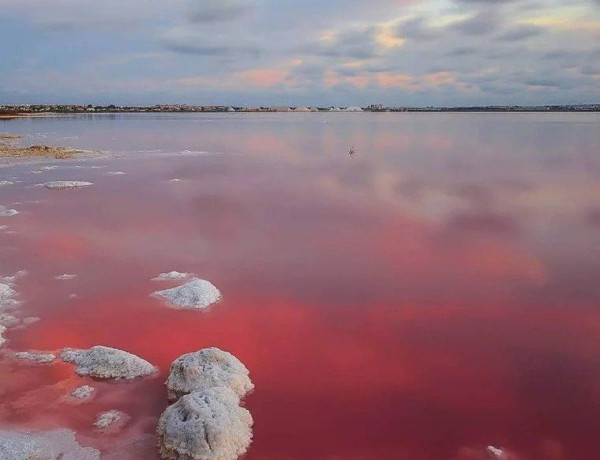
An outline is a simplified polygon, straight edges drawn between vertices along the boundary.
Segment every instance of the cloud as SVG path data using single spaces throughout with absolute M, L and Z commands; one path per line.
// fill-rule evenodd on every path
M 519 41 L 523 40 L 540 35 L 542 33 L 542 29 L 538 27 L 525 25 L 521 25 L 512 28 L 505 32 L 500 38 L 501 40 L 512 41 Z
M 194 23 L 200 23 L 228 21 L 240 18 L 252 10 L 252 6 L 249 0 L 193 0 L 190 4 L 187 18 Z
M 467 19 L 456 22 L 453 26 L 454 29 L 468 35 L 478 36 L 490 33 L 496 30 L 501 24 L 501 19 L 496 11 L 492 9 L 483 11 L 482 11 L 472 16 Z

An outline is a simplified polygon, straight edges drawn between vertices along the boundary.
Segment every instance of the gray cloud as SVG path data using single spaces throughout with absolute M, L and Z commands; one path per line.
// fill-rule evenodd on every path
M 475 36 L 487 34 L 495 31 L 502 24 L 502 20 L 496 10 L 491 9 L 479 12 L 467 19 L 455 23 L 452 27 L 456 30 L 468 35 L 473 35 Z
M 500 38 L 501 40 L 510 41 L 519 41 L 534 37 L 539 35 L 542 33 L 542 29 L 538 27 L 532 26 L 523 25 L 521 26 L 513 27 L 504 33 Z
M 192 0 L 189 7 L 188 18 L 193 23 L 201 23 L 227 21 L 240 18 L 252 10 L 252 4 L 247 0 Z

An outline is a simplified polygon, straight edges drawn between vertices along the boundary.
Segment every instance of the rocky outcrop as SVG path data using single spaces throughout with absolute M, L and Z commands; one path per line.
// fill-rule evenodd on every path
M 213 347 L 180 356 L 172 363 L 169 376 L 166 382 L 169 401 L 174 401 L 186 394 L 196 391 L 204 390 L 216 387 L 223 387 L 230 388 L 240 399 L 255 387 L 249 377 L 249 372 L 242 362 L 229 353 Z
M 156 373 L 156 368 L 144 359 L 130 353 L 117 349 L 104 346 L 95 346 L 89 349 L 75 349 L 67 348 L 62 351 L 61 356 L 62 360 L 76 365 L 76 374 L 83 376 L 88 376 L 99 379 L 133 379 L 139 377 L 148 376 Z
M 43 460 L 50 459 L 73 460 L 100 460 L 100 452 L 90 447 L 83 447 L 78 444 L 73 431 L 64 429 L 37 433 L 4 431 L 0 431 L 0 460 L 27 460 L 38 459 Z
M 253 420 L 249 411 L 239 405 L 239 398 L 231 389 L 224 387 L 215 387 L 202 391 L 198 391 L 182 397 L 174 404 L 166 409 L 160 418 L 158 426 L 158 441 L 161 458 L 171 460 L 235 460 L 246 452 L 252 440 L 252 430 Z
M 192 278 L 191 280 L 180 286 L 173 288 L 154 292 L 152 296 L 163 298 L 172 306 L 176 308 L 191 309 L 203 309 L 217 302 L 221 299 L 221 293 L 213 284 L 208 281 L 197 278 Z

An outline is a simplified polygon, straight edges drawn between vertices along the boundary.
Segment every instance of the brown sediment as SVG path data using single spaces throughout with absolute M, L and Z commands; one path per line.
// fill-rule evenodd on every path
M 5 141 L 12 142 L 18 140 L 22 138 L 22 136 L 17 134 L 1 133 L 0 134 L 0 142 Z
M 40 145 L 35 145 L 28 147 L 17 147 L 9 145 L 0 145 L 0 157 L 43 157 L 59 159 L 64 159 L 73 158 L 84 151 L 60 147 Z

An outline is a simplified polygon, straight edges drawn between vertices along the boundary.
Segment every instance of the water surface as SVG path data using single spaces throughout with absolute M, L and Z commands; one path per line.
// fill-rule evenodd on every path
M 65 145 L 108 152 L 110 157 L 85 161 L 49 161 L 59 168 L 38 173 L 39 163 L 0 168 L 0 181 L 14 176 L 22 182 L 0 188 L 0 204 L 20 210 L 17 216 L 0 220 L 0 274 L 28 271 L 16 284 L 23 300 L 21 316 L 38 316 L 40 321 L 25 328 L 8 330 L 3 350 L 47 350 L 103 344 L 134 352 L 160 367 L 160 377 L 127 384 L 94 382 L 74 375 L 71 365 L 26 366 L 5 358 L 0 361 L 0 428 L 40 429 L 67 427 L 77 430 L 81 444 L 95 445 L 116 459 L 156 459 L 153 435 L 158 417 L 167 405 L 163 384 L 170 363 L 181 354 L 213 345 L 232 352 L 246 364 L 257 388 L 245 401 L 255 420 L 254 439 L 247 460 L 478 459 L 487 445 L 501 446 L 519 459 L 596 459 L 600 414 L 600 134 L 598 114 L 432 114 L 154 114 L 28 119 L 0 123 L 0 131 L 25 134 L 25 143 Z M 148 295 L 173 284 L 151 281 L 160 271 L 190 271 L 215 283 L 225 300 L 206 312 L 176 311 Z M 91 426 L 98 411 L 120 408 L 134 418 L 120 435 L 98 435 Z M 59 402 L 61 395 L 82 384 L 94 384 L 99 394 L 91 403 L 75 407 Z M 72 191 L 49 191 L 34 184 L 64 179 L 94 182 L 93 187 Z M 57 281 L 52 277 L 66 272 L 79 275 L 71 281 Z M 347 155 L 353 145 L 359 155 Z

